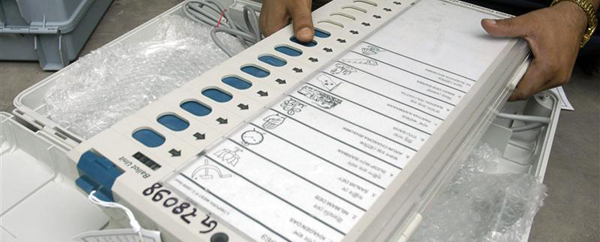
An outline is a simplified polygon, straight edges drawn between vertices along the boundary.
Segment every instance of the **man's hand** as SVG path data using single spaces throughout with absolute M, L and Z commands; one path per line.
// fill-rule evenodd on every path
M 534 58 L 529 68 L 508 100 L 524 100 L 536 93 L 547 89 L 565 84 L 569 82 L 579 50 L 581 40 L 587 24 L 587 18 L 584 11 L 575 3 L 564 1 L 551 7 L 538 10 L 517 17 L 501 20 L 492 20 L 486 19 L 482 20 L 482 26 L 491 36 L 506 37 L 523 37 L 528 43 L 532 51 Z
M 293 23 L 294 33 L 297 39 L 303 42 L 308 42 L 312 40 L 314 35 L 314 27 L 312 21 L 311 10 L 312 0 L 264 0 L 261 11 L 260 20 L 260 27 L 261 31 L 265 36 L 269 36 L 287 25 L 291 19 Z

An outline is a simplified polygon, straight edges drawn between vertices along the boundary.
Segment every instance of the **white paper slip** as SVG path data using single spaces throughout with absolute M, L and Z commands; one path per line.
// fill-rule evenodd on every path
M 90 231 L 80 234 L 73 238 L 74 241 L 79 242 L 140 242 L 139 234 L 131 229 L 112 229 L 110 230 Z M 156 231 L 146 230 L 142 230 L 141 232 L 143 240 L 142 242 L 161 242 L 160 232 Z
M 314 213 L 308 210 L 304 203 L 313 203 L 313 209 L 319 211 L 319 203 L 327 204 L 328 200 L 312 190 L 307 191 L 303 190 L 303 183 L 289 184 L 287 179 L 282 180 L 275 177 L 270 183 L 266 184 L 262 181 L 251 180 L 248 174 L 229 167 L 225 164 L 207 156 L 202 156 L 181 172 L 185 179 L 193 182 L 195 190 L 205 190 L 217 197 L 223 202 L 228 204 L 244 214 L 244 218 L 234 218 L 230 221 L 236 224 L 238 220 L 252 220 L 261 225 L 264 230 L 268 230 L 280 235 L 287 241 L 299 241 L 303 238 L 307 238 L 313 241 L 340 241 L 345 234 L 342 228 L 323 220 L 323 216 L 316 217 Z M 291 192 L 300 193 L 292 196 L 287 196 L 275 187 L 279 183 L 283 183 Z M 343 207 L 338 204 L 332 204 L 332 207 L 342 213 L 350 212 Z M 214 176 L 204 173 L 208 169 L 214 169 L 219 175 Z M 304 201 L 295 200 L 293 196 L 304 196 Z M 262 178 L 270 180 L 270 173 Z M 258 241 L 260 237 L 252 238 Z M 361 214 L 354 214 L 351 216 L 358 216 Z M 324 217 L 328 215 L 323 212 Z M 335 219 L 331 217 L 327 220 Z M 195 200 L 199 203 L 203 202 Z M 264 186 L 271 185 L 271 187 Z
M 377 156 L 377 152 L 370 149 L 361 148 L 348 144 L 348 140 L 341 140 L 297 121 L 292 118 L 273 111 L 268 111 L 251 122 L 258 132 L 273 136 L 259 145 L 249 147 L 254 151 L 263 155 L 274 161 L 290 162 L 300 160 L 300 162 L 294 165 L 300 168 L 312 170 L 310 163 L 319 167 L 319 171 L 324 172 L 330 169 L 344 171 L 354 176 L 351 180 L 365 180 L 379 187 L 386 187 L 402 169 L 398 166 L 394 165 Z M 318 180 L 329 183 L 328 179 L 336 179 L 331 177 L 319 175 Z M 280 150 L 291 150 L 295 148 L 296 158 Z M 271 120 L 280 120 L 276 126 Z M 240 136 L 233 136 L 234 140 Z
M 408 147 L 379 133 L 370 130 L 369 128 L 377 124 L 373 123 L 368 127 L 364 127 L 354 123 L 345 120 L 344 118 L 324 111 L 318 107 L 324 108 L 331 107 L 341 104 L 342 100 L 333 98 L 329 101 L 318 100 L 310 103 L 291 96 L 274 106 L 272 109 L 279 113 L 295 120 L 303 124 L 342 140 L 356 147 L 372 150 L 380 158 L 399 167 L 404 167 L 416 151 Z M 301 107 L 298 112 L 290 112 L 290 106 Z M 349 115 L 359 116 L 363 114 L 357 112 Z M 294 94 L 298 97 L 303 95 Z
M 308 82 L 309 83 L 319 88 L 329 90 L 330 93 L 344 98 L 351 99 L 355 102 L 367 107 L 375 112 L 381 113 L 401 123 L 408 125 L 414 128 L 430 135 L 441 122 L 439 118 L 422 111 L 397 99 L 397 95 L 387 96 L 383 93 L 380 93 L 362 86 L 346 81 L 336 76 L 324 72 L 319 74 Z
M 333 76 L 337 79 L 367 90 L 373 92 L 386 98 L 394 100 L 402 104 L 410 106 L 411 108 L 430 115 L 440 120 L 445 119 L 453 107 L 453 105 L 432 97 L 408 88 L 402 85 L 402 80 L 394 78 L 390 79 L 386 79 L 373 73 L 368 73 L 362 70 L 353 67 L 343 63 L 338 62 L 324 69 L 324 71 Z
M 383 56 L 368 56 L 355 52 L 350 52 L 338 61 L 358 70 L 383 79 L 392 81 L 403 87 L 452 105 L 456 105 L 464 95 L 465 91 L 460 90 L 442 83 L 431 80 L 415 74 L 408 68 L 401 66 L 396 66 L 396 63 L 392 64 L 393 60 L 389 60 L 390 63 L 384 61 Z M 362 60 L 367 61 L 362 63 L 360 62 L 356 63 L 355 60 Z
M 507 44 L 506 39 L 500 38 L 491 38 L 480 25 L 480 20 L 486 18 L 496 19 L 500 17 L 484 11 L 465 11 L 463 4 L 457 1 L 442 2 L 432 1 L 421 1 L 404 14 L 399 15 L 393 22 L 399 24 L 389 24 L 385 26 L 376 34 L 362 41 L 369 44 L 382 47 L 387 50 L 421 62 L 472 80 L 478 80 Z M 448 44 L 439 44 L 444 41 Z M 437 14 L 426 14 L 434 12 Z
M 451 72 L 429 64 L 421 62 L 415 59 L 410 58 L 399 53 L 365 42 L 361 42 L 352 52 L 365 56 L 363 59 L 375 59 L 383 63 L 388 63 L 399 69 L 417 76 L 459 90 L 466 93 L 474 84 L 475 80 Z M 343 62 L 348 63 L 358 63 L 351 59 L 342 59 Z M 378 62 L 374 61 L 369 61 L 374 65 L 378 65 Z
M 424 131 L 415 128 L 401 122 L 397 119 L 385 113 L 378 112 L 370 107 L 365 106 L 363 102 L 353 100 L 354 96 L 345 97 L 337 96 L 328 92 L 310 83 L 303 86 L 291 95 L 311 105 L 324 112 L 347 122 L 352 123 L 379 134 L 383 137 L 396 142 L 410 149 L 415 151 L 419 149 L 430 134 Z M 340 100 L 340 104 L 331 108 L 322 106 L 319 102 L 314 100 L 316 96 Z

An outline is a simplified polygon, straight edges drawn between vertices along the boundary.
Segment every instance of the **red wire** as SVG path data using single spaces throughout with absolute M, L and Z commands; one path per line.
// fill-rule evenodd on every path
M 217 24 L 216 27 L 217 28 L 219 27 L 224 15 L 224 14 L 227 10 L 226 9 L 222 11 Z

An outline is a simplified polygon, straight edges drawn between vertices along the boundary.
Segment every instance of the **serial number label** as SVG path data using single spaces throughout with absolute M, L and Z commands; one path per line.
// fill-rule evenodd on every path
M 143 190 L 142 194 L 147 197 L 149 197 L 151 201 L 162 204 L 161 205 L 165 208 L 169 210 L 173 215 L 179 216 L 181 220 L 187 224 L 192 224 L 191 219 L 197 216 L 198 209 L 193 207 L 190 203 L 181 201 L 181 203 L 178 198 L 171 196 L 173 192 L 166 188 L 160 183 L 154 183 L 153 185 Z M 218 225 L 218 222 L 211 219 L 210 215 L 206 215 L 205 219 L 200 222 L 202 229 L 199 230 L 199 233 L 204 234 L 212 232 Z

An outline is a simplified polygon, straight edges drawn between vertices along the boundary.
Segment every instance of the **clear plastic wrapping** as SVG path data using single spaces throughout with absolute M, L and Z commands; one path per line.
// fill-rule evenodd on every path
M 228 58 L 213 42 L 209 34 L 211 27 L 194 22 L 182 16 L 172 15 L 161 19 L 158 25 L 156 37 L 143 42 L 131 44 L 119 44 L 108 47 L 103 47 L 81 58 L 64 71 L 51 88 L 47 92 L 45 98 L 48 117 L 62 126 L 84 138 L 89 138 L 113 125 L 120 120 L 187 82 L 199 76 L 207 70 L 219 64 Z M 220 36 L 222 41 L 236 53 L 242 52 L 243 48 L 237 40 L 230 36 Z
M 546 187 L 530 174 L 507 174 L 495 173 L 501 157 L 500 151 L 485 144 L 479 144 L 465 162 L 446 190 L 438 194 L 434 199 L 429 209 L 423 214 L 424 220 L 411 238 L 410 242 L 520 242 L 527 233 L 535 215 L 541 206 L 546 195 Z

